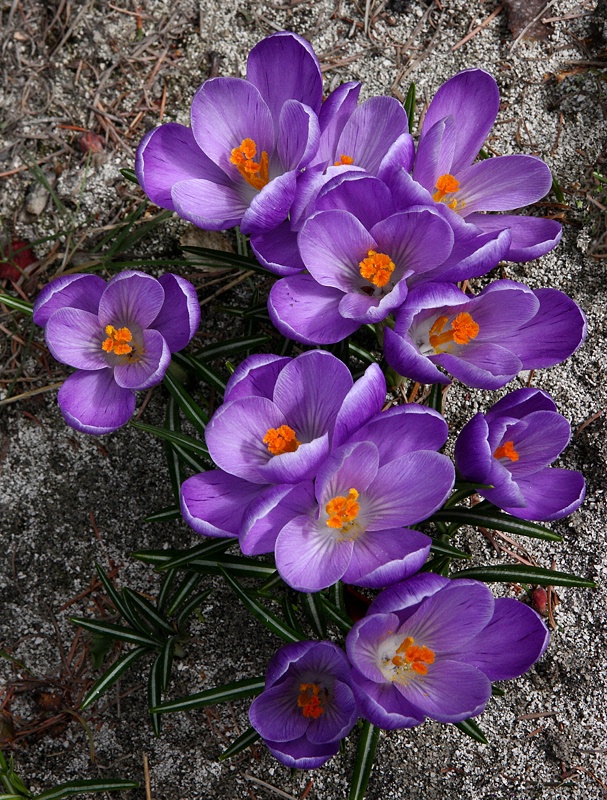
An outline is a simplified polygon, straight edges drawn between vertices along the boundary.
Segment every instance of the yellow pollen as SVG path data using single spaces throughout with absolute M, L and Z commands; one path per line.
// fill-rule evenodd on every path
M 309 718 L 317 719 L 325 712 L 322 704 L 323 701 L 320 695 L 321 689 L 319 685 L 314 683 L 300 683 L 300 693 L 297 702 L 298 707 L 302 709 L 303 716 Z
M 442 175 L 438 178 L 435 186 L 436 190 L 433 195 L 433 200 L 437 202 L 444 202 L 450 209 L 457 210 L 464 206 L 463 201 L 453 198 L 449 200 L 443 199 L 458 191 L 460 187 L 460 182 L 452 175 L 447 173 Z
M 514 446 L 514 442 L 512 440 L 504 443 L 503 445 L 499 446 L 493 454 L 496 459 L 507 458 L 513 462 L 519 461 L 519 455 Z
M 263 443 L 267 445 L 268 449 L 272 455 L 280 455 L 290 452 L 295 452 L 301 443 L 297 440 L 295 432 L 288 425 L 283 425 L 276 429 L 271 427 L 263 438 Z
M 354 159 L 352 157 L 345 154 L 341 154 L 339 160 L 334 162 L 334 166 L 350 165 L 354 163 Z
M 326 504 L 325 509 L 329 517 L 326 523 L 329 527 L 337 529 L 343 529 L 355 520 L 360 510 L 360 506 L 357 500 L 359 494 L 356 489 L 351 488 L 347 497 L 342 496 L 338 496 L 332 499 Z
M 128 327 L 124 327 L 117 329 L 111 325 L 107 325 L 105 329 L 107 337 L 102 343 L 102 350 L 109 353 L 112 352 L 117 355 L 128 355 L 133 351 L 133 347 L 128 343 L 132 341 L 132 334 Z
M 259 162 L 253 160 L 257 153 L 257 146 L 253 139 L 246 138 L 241 141 L 240 146 L 235 148 L 231 151 L 230 162 L 236 166 L 240 174 L 247 183 L 260 191 L 269 181 L 269 161 L 267 151 L 262 151 Z
M 389 281 L 392 274 L 395 269 L 395 265 L 388 255 L 371 250 L 369 250 L 366 258 L 359 263 L 360 275 L 378 287 L 384 287 Z
M 442 345 L 452 342 L 459 345 L 469 344 L 471 340 L 476 338 L 480 330 L 479 326 L 468 312 L 462 312 L 451 321 L 450 326 L 447 330 L 443 332 L 445 326 L 449 320 L 448 316 L 444 315 L 437 318 L 430 329 L 429 334 L 429 343 L 437 352 Z
M 395 655 L 392 659 L 392 663 L 397 667 L 404 667 L 421 675 L 426 675 L 428 671 L 428 666 L 435 662 L 435 655 L 433 651 L 425 646 L 415 646 L 413 637 L 406 637 L 401 643 L 397 649 Z

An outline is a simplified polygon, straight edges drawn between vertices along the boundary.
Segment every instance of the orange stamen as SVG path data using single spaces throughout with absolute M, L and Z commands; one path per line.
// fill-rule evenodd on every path
M 107 325 L 105 329 L 107 337 L 102 343 L 102 350 L 109 353 L 112 352 L 117 355 L 128 355 L 133 351 L 133 347 L 128 343 L 132 341 L 132 334 L 128 327 L 124 327 L 117 329 L 111 325 Z
M 340 157 L 339 161 L 334 161 L 334 166 L 350 165 L 354 163 L 354 159 L 352 157 L 345 154 L 341 154 Z
M 429 343 L 437 352 L 441 346 L 450 342 L 461 345 L 469 344 L 471 340 L 476 338 L 480 330 L 479 326 L 468 312 L 462 312 L 452 320 L 449 328 L 443 332 L 443 329 L 448 322 L 448 317 L 445 315 L 438 317 L 430 329 L 429 336 Z
M 303 716 L 309 718 L 318 719 L 324 713 L 323 702 L 320 696 L 321 689 L 319 685 L 314 683 L 300 683 L 300 693 L 298 697 L 297 704 L 302 710 Z
M 267 445 L 268 449 L 272 455 L 280 455 L 290 452 L 295 452 L 301 443 L 297 440 L 295 431 L 285 424 L 276 429 L 272 428 L 268 430 L 263 439 L 263 443 Z
M 406 637 L 397 649 L 395 655 L 392 659 L 392 663 L 397 667 L 404 667 L 413 671 L 421 675 L 426 675 L 428 671 L 428 666 L 435 662 L 435 655 L 433 651 L 425 646 L 415 646 L 413 637 Z
M 457 192 L 460 186 L 460 182 L 452 175 L 447 173 L 442 175 L 437 179 L 436 186 L 436 191 L 433 195 L 433 199 L 437 202 L 441 202 L 445 196 Z M 449 207 L 454 208 L 458 205 L 456 200 L 448 203 Z
M 360 505 L 356 502 L 359 495 L 358 491 L 354 488 L 350 489 L 347 497 L 342 496 L 338 496 L 332 499 L 326 504 L 325 509 L 329 517 L 326 523 L 330 528 L 341 529 L 347 526 L 355 520 L 360 510 Z
M 259 162 L 253 160 L 257 153 L 257 146 L 253 139 L 248 138 L 244 138 L 240 145 L 231 151 L 230 162 L 236 166 L 240 174 L 244 179 L 250 185 L 259 190 L 269 183 L 269 159 L 266 151 L 262 151 Z
M 506 442 L 502 445 L 499 446 L 493 454 L 496 459 L 507 458 L 513 462 L 518 461 L 520 457 L 514 446 L 514 442 L 512 440 Z
M 371 250 L 369 250 L 366 258 L 359 263 L 360 275 L 378 287 L 384 287 L 389 281 L 392 274 L 395 269 L 395 265 L 388 255 Z

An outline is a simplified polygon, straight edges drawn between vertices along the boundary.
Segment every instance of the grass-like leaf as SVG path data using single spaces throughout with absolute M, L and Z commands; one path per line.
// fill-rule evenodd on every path
M 206 590 L 190 597 L 179 610 L 177 620 L 177 624 L 180 630 L 181 630 L 186 622 L 195 610 L 200 607 L 200 606 L 212 592 L 212 587 Z
M 129 628 L 99 620 L 93 620 L 82 618 L 71 618 L 71 621 L 78 626 L 93 633 L 106 636 L 140 646 L 156 648 L 163 643 L 161 639 L 150 634 L 139 633 Z
M 164 440 L 163 444 L 164 448 L 172 491 L 177 506 L 179 506 L 181 485 L 184 479 L 180 457 L 175 445 L 168 440 Z M 178 406 L 174 397 L 170 396 L 167 403 L 165 418 L 165 427 L 172 432 L 181 433 L 181 421 Z
M 145 518 L 145 522 L 164 522 L 171 521 L 181 518 L 181 513 L 178 506 L 169 506 Z
M 251 614 L 273 633 L 288 643 L 302 641 L 305 637 L 299 634 L 282 620 L 248 595 L 241 585 L 222 567 L 218 569 L 232 590 Z
M 445 508 L 435 512 L 428 521 L 433 522 L 447 522 L 486 528 L 544 540 L 558 542 L 562 541 L 562 537 L 549 529 L 536 523 L 520 519 L 500 511 L 494 505 L 482 503 L 471 508 L 461 507 Z
M 322 603 L 322 599 L 319 593 L 312 594 L 310 593 L 300 593 L 299 597 L 301 605 L 314 632 L 320 639 L 325 639 L 327 634 L 326 621 L 324 614 L 324 607 Z
M 431 553 L 451 557 L 449 558 L 470 559 L 471 555 L 447 543 L 435 540 L 434 539 L 430 549 Z
M 339 608 L 326 598 L 322 597 L 321 599 L 326 617 L 341 630 L 345 633 L 348 633 L 352 627 L 354 623 L 346 614 L 345 611 Z
M 270 341 L 270 337 L 263 334 L 245 337 L 241 337 L 208 345 L 196 352 L 195 359 L 201 362 L 205 362 L 217 359 L 225 360 L 244 351 L 252 350 L 257 351 L 261 347 Z
M 182 367 L 186 372 L 195 376 L 214 388 L 223 395 L 226 387 L 226 381 L 223 380 L 218 373 L 213 370 L 206 364 L 189 355 L 181 353 L 174 353 L 172 359 L 178 366 Z
M 409 133 L 413 133 L 414 125 L 415 108 L 416 98 L 416 84 L 411 81 L 404 103 L 404 109 L 407 115 L 408 123 Z
M 150 433 L 162 439 L 166 440 L 194 453 L 194 454 L 210 460 L 210 456 L 206 447 L 203 443 L 185 434 L 174 432 L 164 428 L 136 421 L 131 421 L 130 425 L 138 430 Z
M 97 562 L 95 565 L 97 573 L 107 595 L 116 609 L 125 620 L 135 627 L 137 627 L 137 621 L 135 615 L 132 613 L 130 608 L 109 578 L 107 576 L 102 567 Z
M 66 797 L 89 792 L 100 792 L 119 791 L 139 788 L 139 783 L 126 780 L 108 779 L 98 779 L 71 781 L 61 784 L 54 788 L 35 796 L 34 800 L 60 800 L 60 798 Z
M 198 558 L 191 561 L 186 569 L 204 574 L 220 575 L 223 569 L 227 569 L 240 577 L 244 577 L 256 579 L 265 579 L 273 575 L 276 569 L 273 565 L 263 563 L 247 557 L 227 555 L 224 555 L 219 558 Z
M 370 722 L 365 721 L 362 726 L 359 739 L 354 769 L 348 800 L 363 800 L 367 787 L 373 763 L 379 735 L 379 728 L 373 726 Z
M 252 727 L 249 727 L 230 745 L 221 753 L 218 760 L 221 762 L 238 754 L 256 742 L 260 738 L 260 734 Z
M 159 737 L 161 733 L 161 715 L 152 710 L 161 704 L 162 696 L 162 691 L 163 677 L 161 673 L 163 661 L 161 652 L 154 660 L 150 669 L 148 680 L 148 708 L 153 731 L 155 736 Z
M 495 565 L 467 568 L 451 574 L 451 578 L 469 578 L 483 581 L 487 583 L 498 582 L 528 583 L 534 585 L 544 585 L 589 588 L 596 588 L 596 584 L 592 581 L 572 574 L 539 567 L 516 564 L 502 564 Z
M 190 596 L 198 587 L 202 579 L 202 575 L 194 573 L 187 573 L 180 583 L 172 597 L 170 603 L 167 601 L 167 616 L 175 614 L 187 600 Z M 165 576 L 177 576 L 176 570 L 165 572 Z
M 261 693 L 265 686 L 265 677 L 258 677 L 240 680 L 198 693 L 161 704 L 151 709 L 155 713 L 168 713 L 180 711 L 186 711 L 220 703 L 255 696 Z
M 179 381 L 168 370 L 163 379 L 163 382 L 175 400 L 186 417 L 196 429 L 200 435 L 204 435 L 204 432 L 209 419 L 208 414 L 204 412 Z
M 474 720 L 471 718 L 455 724 L 458 729 L 476 741 L 483 744 L 488 744 L 488 741 L 483 731 Z
M 94 702 L 118 680 L 133 664 L 149 651 L 149 647 L 139 647 L 130 651 L 115 662 L 101 677 L 93 686 L 86 695 L 81 704 L 80 709 L 83 710 Z
M 144 596 L 126 587 L 123 590 L 123 594 L 132 611 L 140 616 L 148 626 L 152 635 L 155 634 L 164 638 L 167 634 L 171 636 L 176 632 L 170 624 Z
M 181 568 L 185 568 L 198 558 L 207 558 L 217 553 L 221 553 L 234 543 L 237 540 L 229 539 L 214 539 L 208 540 L 185 551 L 173 551 L 169 550 L 155 551 L 145 551 L 130 554 L 135 558 L 157 564 L 157 571 L 163 571 Z M 149 559 L 145 559 L 146 554 L 159 554 L 154 556 L 153 562 Z M 161 556 L 165 557 L 160 561 Z
M 33 313 L 33 304 L 23 300 L 23 299 L 10 296 L 0 292 L 0 302 L 8 307 L 22 312 L 31 316 Z

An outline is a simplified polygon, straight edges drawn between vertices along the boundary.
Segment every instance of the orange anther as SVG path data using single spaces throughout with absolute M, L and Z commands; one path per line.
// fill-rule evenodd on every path
M 436 191 L 433 195 L 433 199 L 437 202 L 442 201 L 445 196 L 459 190 L 460 182 L 452 175 L 448 173 L 442 175 L 438 178 L 435 186 Z M 450 207 L 455 208 L 455 206 L 449 203 Z M 457 206 L 457 200 L 455 204 Z
M 272 455 L 280 455 L 290 452 L 295 452 L 301 443 L 297 440 L 295 431 L 287 425 L 283 425 L 276 429 L 273 428 L 269 429 L 263 439 L 263 443 L 267 445 L 268 449 Z
M 355 520 L 360 510 L 360 505 L 356 502 L 359 495 L 358 491 L 354 488 L 350 489 L 347 497 L 342 496 L 338 496 L 332 499 L 326 504 L 325 509 L 329 517 L 326 523 L 330 528 L 340 529 L 344 527 Z
M 429 344 L 438 352 L 443 345 L 453 342 L 456 344 L 463 345 L 467 344 L 478 335 L 480 328 L 468 312 L 463 312 L 453 318 L 448 329 L 443 332 L 444 327 L 450 319 L 445 315 L 438 317 L 430 329 L 429 334 Z
M 300 686 L 300 693 L 298 697 L 297 704 L 302 710 L 303 716 L 309 718 L 318 719 L 324 713 L 323 700 L 320 695 L 321 689 L 319 685 L 314 683 L 302 683 Z
M 514 442 L 512 440 L 506 442 L 498 447 L 493 454 L 496 459 L 507 458 L 513 462 L 519 461 L 519 455 L 514 446 Z
M 334 162 L 334 166 L 350 165 L 354 163 L 354 159 L 352 157 L 345 154 L 341 154 L 339 160 Z
M 236 166 L 240 174 L 244 179 L 250 185 L 259 190 L 263 188 L 269 181 L 269 161 L 267 151 L 262 151 L 259 162 L 253 161 L 257 151 L 257 146 L 253 139 L 245 138 L 240 145 L 231 151 L 230 162 Z
M 132 334 L 128 327 L 124 327 L 117 329 L 111 325 L 107 325 L 105 329 L 107 337 L 102 343 L 102 350 L 108 353 L 112 352 L 117 355 L 127 355 L 133 351 L 133 347 L 128 343 L 132 341 Z
M 369 250 L 366 258 L 359 263 L 359 268 L 361 276 L 369 281 L 377 287 L 384 287 L 389 281 L 392 274 L 395 269 L 395 265 L 388 255 L 371 250 Z

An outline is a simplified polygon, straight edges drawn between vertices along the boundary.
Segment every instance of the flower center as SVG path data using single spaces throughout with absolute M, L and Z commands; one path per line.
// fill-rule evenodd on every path
M 326 504 L 325 509 L 329 517 L 326 522 L 327 526 L 346 532 L 352 527 L 360 510 L 360 506 L 357 500 L 359 494 L 356 489 L 351 488 L 347 497 L 339 496 L 333 498 Z
M 389 281 L 391 276 L 395 269 L 395 265 L 388 255 L 371 250 L 368 250 L 366 258 L 359 263 L 359 268 L 361 276 L 369 281 L 377 287 L 384 287 Z
M 435 662 L 435 656 L 434 652 L 425 646 L 416 646 L 412 637 L 405 637 L 397 649 L 394 656 L 391 660 L 392 664 L 399 670 L 412 671 L 420 675 L 426 675 L 428 671 L 428 666 Z M 394 680 L 399 680 L 396 676 Z
M 468 312 L 462 312 L 452 319 L 449 328 L 443 332 L 444 326 L 449 323 L 449 318 L 445 315 L 438 317 L 430 329 L 429 334 L 429 341 L 432 348 L 437 352 L 442 352 L 443 345 L 448 345 L 452 342 L 459 345 L 464 345 L 469 344 L 471 340 L 476 338 L 480 330 L 479 326 Z M 450 350 L 449 346 L 444 349 Z
M 133 351 L 133 347 L 130 343 L 133 339 L 132 334 L 128 327 L 116 328 L 111 325 L 106 325 L 105 332 L 107 337 L 102 343 L 102 351 L 109 353 L 113 353 L 117 355 L 128 355 Z
M 318 719 L 324 712 L 323 704 L 325 699 L 326 691 L 321 696 L 321 687 L 315 683 L 300 683 L 300 691 L 297 702 L 298 707 L 302 709 L 303 716 L 309 718 Z
M 295 431 L 287 425 L 283 425 L 276 429 L 271 427 L 263 438 L 263 443 L 267 445 L 269 452 L 273 455 L 280 455 L 290 452 L 295 452 L 301 443 L 297 440 Z
M 436 190 L 433 196 L 433 200 L 437 202 L 444 202 L 453 210 L 463 207 L 464 203 L 453 197 L 449 199 L 449 196 L 453 194 L 459 190 L 460 182 L 452 175 L 448 173 L 442 175 L 438 178 L 435 186 Z
M 256 189 L 261 190 L 269 181 L 269 161 L 267 151 L 262 151 L 259 162 L 253 160 L 257 153 L 257 146 L 253 139 L 246 138 L 241 141 L 240 146 L 235 148 L 231 151 L 230 162 L 236 166 L 240 174 L 248 184 L 252 186 Z
M 354 159 L 350 156 L 345 154 L 340 154 L 339 160 L 334 162 L 334 166 L 351 165 L 354 163 Z
M 510 440 L 499 446 L 492 455 L 497 459 L 506 458 L 513 462 L 518 461 L 520 457 L 514 446 L 514 442 Z

